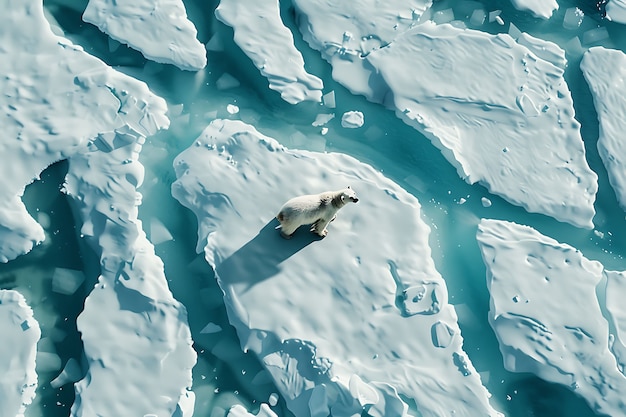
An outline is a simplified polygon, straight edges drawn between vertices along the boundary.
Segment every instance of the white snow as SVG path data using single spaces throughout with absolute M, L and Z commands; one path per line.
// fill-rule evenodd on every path
M 126 44 L 142 53 L 147 59 L 162 63 L 172 64 L 184 70 L 197 71 L 203 69 L 207 63 L 205 46 L 196 39 L 197 31 L 193 23 L 188 19 L 183 0 L 90 0 L 83 14 L 84 21 L 95 25 L 101 30 L 115 40 Z
M 257 414 L 249 413 L 244 407 L 240 405 L 236 405 L 230 408 L 226 417 L 277 417 L 277 414 L 273 412 L 267 404 L 263 403 L 260 408 Z
M 597 145 L 600 156 L 607 170 L 610 183 L 622 208 L 626 211 L 626 144 L 623 136 L 626 129 L 626 121 L 624 117 L 626 106 L 624 99 L 626 95 L 626 54 L 620 51 L 607 49 L 600 47 L 595 47 L 588 50 L 584 55 L 581 64 L 581 68 L 592 94 L 600 126 Z
M 224 294 L 229 320 L 237 330 L 244 350 L 254 351 L 272 376 L 293 414 L 300 416 L 352 416 L 366 409 L 371 416 L 407 416 L 407 406 L 399 397 L 413 399 L 422 417 L 499 415 L 488 403 L 489 395 L 462 348 L 462 339 L 453 306 L 448 303 L 446 285 L 433 264 L 428 243 L 429 228 L 421 218 L 419 201 L 371 167 L 343 154 L 289 150 L 240 121 L 216 120 L 174 162 L 177 178 L 171 194 L 198 217 L 198 251 L 204 251 L 207 262 L 213 267 Z M 342 209 L 328 228 L 329 234 L 322 241 L 302 226 L 291 240 L 281 239 L 274 216 L 284 202 L 291 197 L 342 188 L 350 184 L 361 200 Z
M 515 8 L 521 11 L 526 11 L 530 13 L 535 17 L 549 20 L 555 10 L 558 10 L 559 6 L 556 0 L 511 0 L 511 2 Z
M 363 126 L 364 122 L 364 117 L 362 112 L 356 111 L 348 111 L 343 114 L 341 122 L 342 127 L 347 128 L 353 129 L 358 128 Z
M 34 319 L 32 309 L 28 306 L 24 297 L 17 291 L 0 289 L 0 378 L 0 415 L 10 417 L 23 417 L 26 408 L 32 401 L 35 396 L 35 390 L 37 386 L 37 375 L 35 371 L 36 347 L 41 335 L 38 322 Z
M 231 0 L 222 0 L 215 11 L 217 18 L 234 29 L 234 40 L 246 55 L 252 60 L 254 64 L 269 81 L 269 88 L 280 93 L 282 98 L 288 103 L 295 104 L 306 100 L 320 102 L 322 95 L 323 83 L 321 79 L 308 73 L 304 67 L 304 60 L 301 53 L 295 47 L 292 33 L 283 23 L 281 19 L 278 0 L 245 1 Z
M 0 262 L 6 262 L 29 251 L 44 239 L 43 229 L 28 213 L 20 198 L 26 185 L 35 180 L 44 169 L 54 162 L 70 157 L 89 141 L 96 138 L 94 146 L 111 147 L 111 140 L 126 141 L 122 132 L 140 129 L 153 129 L 154 125 L 167 126 L 168 122 L 162 111 L 154 111 L 153 106 L 165 108 L 162 101 L 157 102 L 145 84 L 113 70 L 95 57 L 89 55 L 66 39 L 55 36 L 44 18 L 41 1 L 33 0 L 16 2 L 0 0 L 0 25 L 3 29 L 0 35 L 0 84 L 0 106 L 4 109 L 0 113 L 0 151 L 4 157 L 0 168 Z M 114 131 L 121 132 L 116 137 Z
M 624 397 L 626 391 L 626 377 L 618 371 L 616 360 L 609 350 L 609 326 L 603 314 L 595 291 L 603 276 L 603 267 L 599 262 L 586 259 L 577 249 L 542 235 L 532 228 L 505 221 L 483 219 L 479 226 L 477 237 L 487 271 L 487 283 L 491 296 L 489 321 L 498 338 L 506 369 L 517 372 L 531 372 L 546 380 L 564 385 L 586 400 L 596 413 L 613 416 L 622 415 L 626 412 Z M 623 277 L 609 277 L 610 284 L 607 288 L 607 307 L 619 324 L 619 343 L 622 341 L 624 325 L 622 309 L 624 296 Z
M 626 0 L 608 0 L 606 6 L 606 18 L 613 21 L 618 22 L 616 23 L 626 24 Z
M 522 34 L 520 44 L 505 34 L 495 35 L 425 22 L 406 30 L 399 26 L 404 21 L 399 18 L 405 6 L 391 2 L 385 4 L 391 11 L 376 9 L 375 27 L 369 24 L 359 3 L 349 2 L 332 3 L 295 0 L 304 37 L 333 67 L 333 78 L 347 87 L 351 92 L 365 95 L 370 100 L 394 109 L 400 118 L 426 135 L 437 147 L 468 183 L 481 183 L 490 191 L 529 211 L 545 214 L 580 227 L 592 228 L 598 177 L 588 168 L 578 122 L 575 118 L 572 98 L 563 76 L 565 60 L 564 53 L 557 45 Z M 363 51 L 357 39 L 378 38 L 385 48 Z

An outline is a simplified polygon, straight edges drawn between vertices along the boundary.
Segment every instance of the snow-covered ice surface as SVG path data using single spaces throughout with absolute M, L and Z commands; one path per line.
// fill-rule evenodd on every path
M 26 408 L 31 402 L 35 394 L 35 389 L 37 385 L 37 376 L 35 369 L 36 346 L 41 336 L 39 325 L 33 316 L 33 311 L 27 304 L 23 296 L 19 292 L 10 290 L 0 290 L 0 333 L 2 337 L 0 345 L 0 403 L 0 415 L 10 417 L 22 417 Z
M 620 51 L 608 49 L 601 47 L 595 47 L 586 52 L 581 63 L 581 68 L 592 93 L 600 125 L 598 144 L 598 151 L 607 170 L 610 182 L 616 194 L 622 208 L 626 209 L 626 143 L 623 136 L 626 126 L 625 114 L 626 106 L 624 99 L 626 95 L 626 85 L 624 81 L 626 77 L 626 54 Z
M 489 319 L 500 344 L 505 367 L 514 372 L 531 372 L 546 380 L 565 385 L 582 397 L 600 414 L 610 416 L 623 415 L 626 411 L 624 396 L 626 389 L 626 378 L 622 361 L 619 372 L 615 358 L 609 349 L 609 325 L 603 314 L 595 291 L 603 276 L 603 266 L 599 262 L 587 260 L 579 250 L 543 235 L 532 228 L 505 221 L 483 219 L 479 225 L 477 238 L 487 270 L 487 284 L 491 297 Z M 622 274 L 610 273 L 606 292 L 607 306 L 618 326 L 618 342 L 623 355 L 624 314 L 622 301 L 625 294 Z
M 400 398 L 414 400 L 422 417 L 453 414 L 457 416 L 500 415 L 489 406 L 488 394 L 462 347 L 462 339 L 453 306 L 449 304 L 446 285 L 434 266 L 428 244 L 429 227 L 421 220 L 419 201 L 366 164 L 342 154 L 290 150 L 239 121 L 215 120 L 174 162 L 177 178 L 171 194 L 198 216 L 198 247 L 216 272 L 216 277 L 224 293 L 229 319 L 237 330 L 245 350 L 255 351 L 273 377 L 293 413 L 298 416 L 353 416 L 364 408 L 373 416 L 406 416 L 408 406 Z M 322 241 L 302 226 L 290 241 L 280 237 L 274 217 L 283 202 L 292 197 L 345 187 L 350 184 L 360 198 L 358 204 L 344 207 L 328 227 L 329 234 Z
M 626 24 L 626 1 L 622 0 L 608 0 L 606 4 L 606 15 L 607 19 L 617 22 L 617 23 Z
M 552 16 L 553 12 L 559 8 L 559 3 L 555 0 L 511 0 L 511 2 L 515 8 L 522 11 L 526 11 L 530 13 L 535 17 L 543 18 L 544 19 L 548 19 Z
M 283 25 L 281 20 L 278 0 L 267 0 L 252 2 L 243 2 L 236 0 L 222 0 L 215 11 L 217 18 L 234 29 L 234 39 L 237 44 L 248 56 L 259 70 L 269 80 L 269 88 L 278 91 L 286 102 L 295 104 L 305 100 L 320 102 L 322 97 L 323 81 L 305 70 L 302 54 L 296 49 L 291 31 Z
M 459 176 L 471 184 L 479 181 L 490 191 L 531 212 L 542 213 L 580 227 L 592 228 L 593 206 L 597 189 L 597 177 L 587 164 L 579 124 L 575 119 L 572 98 L 563 75 L 564 51 L 555 44 L 525 36 L 519 44 L 507 34 L 496 35 L 426 22 L 404 31 L 400 25 L 407 21 L 402 14 L 409 6 L 391 3 L 388 7 L 396 13 L 380 13 L 380 19 L 387 18 L 378 26 L 370 27 L 359 13 L 360 3 L 337 3 L 296 0 L 295 4 L 302 15 L 301 27 L 304 37 L 333 67 L 333 77 L 354 93 L 363 94 L 370 100 L 394 109 L 399 117 L 425 134 L 457 169 Z M 373 47 L 365 52 L 362 39 L 381 40 Z M 327 15 L 343 17 L 340 21 L 325 19 Z M 451 83 L 450 79 L 461 79 L 462 83 Z M 390 34 L 390 27 L 399 28 Z
M 95 25 L 112 38 L 140 51 L 148 59 L 162 63 L 172 64 L 184 70 L 197 71 L 203 69 L 207 63 L 205 46 L 197 40 L 197 31 L 193 23 L 187 17 L 184 3 L 180 0 L 90 0 L 83 14 L 84 21 Z
M 618 23 L 621 2 L 524 1 L 527 11 L 520 11 L 509 0 L 234 1 L 103 2 L 83 0 L 0 1 L 0 290 L 18 291 L 27 300 L 42 331 L 36 354 L 37 387 L 26 417 L 121 415 L 192 417 L 328 415 L 367 408 L 370 415 L 422 415 L 440 407 L 479 410 L 478 416 L 500 411 L 509 417 L 596 416 L 626 396 L 620 382 L 611 383 L 601 401 L 589 384 L 572 385 L 544 364 L 541 372 L 510 372 L 488 318 L 490 301 L 476 229 L 484 217 L 532 226 L 537 232 L 580 250 L 592 265 L 602 264 L 600 283 L 595 268 L 575 286 L 549 295 L 561 308 L 547 311 L 555 335 L 568 343 L 567 364 L 582 376 L 604 371 L 604 358 L 615 357 L 607 374 L 618 381 L 626 365 L 625 270 L 626 222 L 611 167 L 602 160 L 607 124 L 618 131 L 621 118 L 621 61 L 608 59 L 609 50 L 626 51 L 626 27 Z M 226 299 L 204 254 L 197 255 L 197 217 L 171 196 L 174 158 L 182 152 L 200 152 L 212 156 L 195 164 L 204 178 L 218 178 L 204 186 L 206 214 L 216 215 L 215 252 L 224 256 L 261 239 L 270 258 L 245 257 L 240 270 L 284 257 L 272 276 L 243 293 L 240 281 Z M 345 187 L 348 179 L 362 200 L 341 210 L 325 240 L 311 240 L 305 227 L 287 242 L 268 224 L 284 201 L 295 194 Z M 274 140 L 274 152 L 262 147 L 249 158 L 269 175 L 241 180 L 242 164 L 218 166 L 232 171 L 221 176 L 210 167 L 219 151 L 188 146 L 215 119 L 239 120 Z M 580 327 L 599 319 L 589 334 L 598 338 L 593 346 L 564 331 L 584 311 Z M 240 187 L 227 193 L 236 208 L 257 213 L 237 223 L 223 198 L 212 198 L 229 183 Z M 197 60 L 188 67 L 142 52 L 138 38 L 172 59 L 175 52 Z M 419 281 L 414 271 L 426 271 L 445 293 L 416 285 L 403 295 L 403 279 Z M 214 260 L 221 285 L 236 268 L 231 258 Z M 277 314 L 263 342 L 242 323 L 269 322 Z M 436 315 L 419 314 L 430 293 L 444 306 Z M 317 164 L 329 164 L 341 175 L 310 176 Z M 273 163 L 275 156 L 297 158 L 284 173 Z M 105 31 L 82 20 L 92 14 L 109 26 Z M 575 361 L 579 347 L 601 354 Z M 595 81 L 585 80 L 592 58 L 597 61 Z M 425 375 L 443 385 L 417 386 Z M 327 271 L 318 271 L 319 258 L 328 258 Z M 251 301 L 251 296 L 271 284 L 275 287 Z M 460 381 L 469 381 L 458 394 L 451 393 Z M 235 238 L 224 236 L 222 227 L 232 227 Z M 247 302 L 233 308 L 233 294 Z M 417 245 L 430 255 L 412 256 Z M 446 392 L 443 401 L 427 392 Z M 0 318 L 0 329 L 13 323 Z M 389 218 L 388 208 L 402 214 Z M 302 274 L 289 268 L 302 264 Z M 596 93 L 594 82 L 606 89 Z

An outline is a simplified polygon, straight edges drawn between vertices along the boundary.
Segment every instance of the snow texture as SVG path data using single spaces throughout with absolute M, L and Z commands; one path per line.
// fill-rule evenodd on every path
M 239 405 L 234 405 L 236 406 L 231 407 L 226 417 L 255 417 L 255 414 L 249 413 L 243 406 Z M 270 408 L 267 404 L 263 403 L 260 408 L 258 414 L 257 412 L 256 417 L 278 417 Z
M 238 332 L 243 349 L 255 352 L 272 376 L 293 414 L 304 417 L 359 415 L 365 408 L 371 416 L 406 416 L 408 407 L 400 398 L 414 399 L 421 416 L 499 416 L 488 403 L 489 395 L 464 351 L 455 309 L 448 303 L 447 288 L 432 260 L 428 243 L 429 228 L 420 217 L 420 205 L 414 197 L 367 165 L 343 154 L 290 150 L 239 121 L 214 120 L 191 146 L 174 160 L 177 178 L 171 194 L 198 217 L 198 252 L 204 251 L 223 291 L 229 319 Z M 342 188 L 349 184 L 356 192 L 360 202 L 343 207 L 328 227 L 329 235 L 322 240 L 302 226 L 289 241 L 280 237 L 276 215 L 282 204 L 291 197 Z
M 592 94 L 599 121 L 599 136 L 597 145 L 600 156 L 607 170 L 609 181 L 616 194 L 620 206 L 626 210 L 626 144 L 623 139 L 623 134 L 626 129 L 626 121 L 624 117 L 626 106 L 624 99 L 626 95 L 626 85 L 624 81 L 626 77 L 626 54 L 620 51 L 607 49 L 600 47 L 595 47 L 588 50 L 584 55 L 581 64 L 581 68 Z
M 86 377 L 75 385 L 76 400 L 72 408 L 72 417 L 85 417 L 97 415 L 122 415 L 189 416 L 193 413 L 192 369 L 196 359 L 184 306 L 174 299 L 168 287 L 161 259 L 155 255 L 154 248 L 147 238 L 137 217 L 141 196 L 136 190 L 143 182 L 144 168 L 137 160 L 145 138 L 168 126 L 165 101 L 151 97 L 151 106 L 132 97 L 126 97 L 119 102 L 124 113 L 154 120 L 159 124 L 134 124 L 126 129 L 104 134 L 70 158 L 65 189 L 82 221 L 81 235 L 100 256 L 101 274 L 96 285 L 85 301 L 84 309 L 77 319 L 77 326 L 82 335 L 84 351 L 89 367 Z M 148 107 L 153 113 L 145 114 Z
M 356 111 L 348 111 L 343 114 L 341 122 L 342 127 L 352 129 L 362 127 L 364 123 L 364 117 L 362 112 Z
M 405 2 L 386 2 L 372 21 L 361 3 L 300 0 L 294 0 L 304 39 L 333 66 L 333 78 L 355 93 L 395 110 L 399 117 L 429 138 L 468 183 L 481 183 L 490 191 L 531 212 L 541 213 L 580 227 L 592 228 L 598 177 L 588 167 L 578 123 L 575 119 L 572 98 L 563 76 L 565 61 L 564 53 L 557 45 L 523 34 L 517 43 L 507 34 L 496 35 L 426 22 L 412 26 L 429 2 L 413 4 L 413 12 Z
M 2 128 L 0 135 L 0 151 L 4 157 L 0 168 L 0 262 L 7 262 L 29 251 L 44 239 L 44 230 L 28 213 L 21 199 L 25 186 L 35 180 L 43 170 L 53 163 L 72 156 L 90 140 L 97 137 L 96 145 L 106 147 L 112 146 L 111 141 L 125 141 L 123 132 L 139 129 L 154 130 L 153 125 L 166 126 L 168 121 L 161 110 L 153 111 L 152 106 L 165 106 L 161 100 L 157 103 L 145 84 L 116 71 L 65 39 L 54 35 L 43 15 L 43 6 L 39 0 L 12 1 L 0 0 L 0 25 L 3 29 L 0 33 L 0 89 L 3 93 L 0 97 L 0 124 Z
M 626 0 L 609 0 L 606 4 L 606 18 L 617 23 L 626 24 Z
M 558 10 L 559 6 L 556 0 L 511 0 L 511 2 L 515 8 L 521 11 L 526 11 L 530 13 L 535 17 L 549 20 L 555 10 Z
M 595 412 L 609 416 L 625 415 L 626 409 L 624 398 L 626 392 L 626 377 L 618 369 L 616 359 L 609 349 L 609 326 L 603 315 L 595 290 L 603 277 L 603 267 L 599 262 L 587 260 L 577 249 L 540 234 L 532 228 L 504 221 L 483 219 L 479 226 L 477 237 L 487 271 L 487 284 L 491 295 L 489 321 L 498 339 L 506 368 L 515 372 L 531 372 L 545 380 L 566 386 L 585 399 Z M 622 274 L 610 276 L 607 288 L 607 307 L 618 325 L 619 347 L 623 354 L 624 319 L 622 309 L 625 288 Z M 625 359 L 621 356 L 621 369 Z
M 321 102 L 323 84 L 322 80 L 306 71 L 304 67 L 304 60 L 301 53 L 295 47 L 292 33 L 283 23 L 280 16 L 279 4 L 277 0 L 263 0 L 252 2 L 244 2 L 236 0 L 222 0 L 215 12 L 217 18 L 234 29 L 234 40 L 246 55 L 252 60 L 254 64 L 268 80 L 270 88 L 280 93 L 282 98 L 290 104 L 296 104 L 305 100 Z
M 0 351 L 0 416 L 14 417 L 23 417 L 26 408 L 32 401 L 35 396 L 35 392 L 37 385 L 37 375 L 35 371 L 36 347 L 41 335 L 38 322 L 34 319 L 32 310 L 27 304 L 25 299 L 19 292 L 11 290 L 0 290 L 0 332 L 1 336 Z
M 197 40 L 197 31 L 193 23 L 188 20 L 184 4 L 181 0 L 90 0 L 83 14 L 83 20 L 96 26 L 110 37 L 139 51 L 148 59 L 161 63 L 172 64 L 184 70 L 197 71 L 203 69 L 207 63 L 205 46 Z

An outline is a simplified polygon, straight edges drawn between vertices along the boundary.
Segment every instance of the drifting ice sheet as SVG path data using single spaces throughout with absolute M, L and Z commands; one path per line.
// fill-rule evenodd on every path
M 487 270 L 487 282 L 491 296 L 489 319 L 498 339 L 506 368 L 511 371 L 533 373 L 545 380 L 565 385 L 586 400 L 594 411 L 604 415 L 616 416 L 625 414 L 626 377 L 618 371 L 616 360 L 609 350 L 609 326 L 603 316 L 596 294 L 596 287 L 604 275 L 601 263 L 587 260 L 578 250 L 542 235 L 529 227 L 499 220 L 481 220 L 477 236 Z M 624 330 L 623 303 L 616 309 L 615 299 L 608 297 L 607 305 L 618 322 L 620 330 Z M 624 289 L 623 281 L 616 281 L 611 289 L 619 291 Z M 618 292 L 613 296 L 623 300 L 626 292 Z
M 488 393 L 462 348 L 462 339 L 453 306 L 447 303 L 447 287 L 433 265 L 428 244 L 429 227 L 421 220 L 419 201 L 369 166 L 345 155 L 289 150 L 240 121 L 217 120 L 211 123 L 193 145 L 175 159 L 176 180 L 171 193 L 198 216 L 198 251 L 204 250 L 207 261 L 213 266 L 224 295 L 230 321 L 237 330 L 244 349 L 253 350 L 269 370 L 295 416 L 309 416 L 351 416 L 365 408 L 374 416 L 405 416 L 407 410 L 399 395 L 414 399 L 422 417 L 454 414 L 465 417 L 499 415 L 488 405 Z M 361 200 L 342 209 L 328 228 L 330 234 L 322 241 L 302 226 L 290 241 L 281 238 L 274 217 L 283 202 L 294 196 L 342 188 L 351 184 Z
M 620 51 L 607 49 L 600 47 L 595 47 L 588 50 L 584 55 L 581 64 L 581 68 L 589 86 L 592 94 L 600 125 L 597 147 L 608 174 L 610 183 L 615 192 L 621 207 L 626 211 L 626 144 L 623 134 L 626 129 L 626 120 L 624 116 L 626 109 L 624 98 L 626 94 L 626 86 L 623 81 L 626 77 L 626 54 Z
M 306 72 L 302 55 L 295 47 L 292 33 L 281 21 L 278 0 L 245 1 L 231 0 L 222 0 L 214 13 L 222 22 L 234 28 L 234 40 L 260 71 L 269 81 L 269 87 L 280 93 L 282 98 L 289 103 L 295 104 L 305 100 L 320 102 L 322 96 L 323 82 L 317 77 Z
M 606 17 L 610 20 L 614 21 L 618 23 L 626 24 L 626 0 L 608 0 L 608 3 L 606 5 Z
M 22 417 L 26 408 L 35 396 L 35 391 L 37 384 L 37 375 L 35 371 L 36 347 L 41 335 L 39 325 L 33 316 L 33 312 L 21 294 L 16 291 L 8 290 L 0 290 L 0 332 L 1 336 L 0 349 L 0 416 L 15 417 Z
M 555 10 L 558 10 L 559 6 L 556 0 L 511 0 L 511 2 L 516 9 L 529 12 L 535 17 L 546 19 L 550 18 Z
M 207 63 L 205 47 L 196 39 L 197 30 L 191 21 L 187 19 L 185 7 L 181 0 L 90 0 L 83 15 L 84 21 L 95 25 L 114 39 L 125 44 L 139 51 L 148 59 L 162 63 L 172 64 L 184 70 L 198 71 L 204 68 Z
M 456 168 L 460 176 L 470 183 L 480 182 L 492 192 L 531 212 L 542 213 L 577 226 L 591 228 L 598 177 L 588 167 L 578 123 L 575 119 L 572 98 L 563 77 L 564 52 L 554 44 L 524 35 L 520 37 L 524 45 L 517 44 L 509 35 L 495 35 L 425 22 L 411 28 L 405 16 L 408 5 L 389 1 L 382 11 L 363 12 L 361 3 L 295 0 L 303 37 L 333 65 L 333 78 L 352 91 L 394 109 L 400 118 L 426 135 Z M 363 48 L 362 39 L 377 40 L 377 46 L 388 45 L 384 48 Z M 429 2 L 421 2 L 422 8 L 415 4 L 414 18 Z M 377 16 L 376 26 L 368 24 L 370 14 Z

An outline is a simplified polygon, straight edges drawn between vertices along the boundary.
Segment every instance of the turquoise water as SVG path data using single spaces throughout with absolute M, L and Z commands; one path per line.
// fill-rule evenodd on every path
M 234 329 L 229 326 L 219 290 L 210 270 L 195 252 L 196 220 L 192 213 L 179 205 L 170 195 L 170 186 L 175 178 L 171 163 L 176 155 L 186 148 L 214 117 L 229 117 L 225 105 L 236 104 L 241 110 L 236 116 L 289 147 L 344 152 L 374 166 L 417 197 L 422 204 L 424 218 L 433 230 L 430 239 L 435 264 L 447 282 L 451 302 L 456 305 L 466 350 L 493 397 L 493 406 L 508 416 L 595 416 L 584 402 L 568 390 L 526 374 L 511 374 L 504 369 L 494 334 L 486 321 L 490 298 L 485 285 L 485 270 L 475 238 L 476 226 L 481 217 L 504 219 L 532 226 L 544 234 L 580 249 L 587 258 L 600 261 L 609 269 L 625 270 L 625 215 L 618 205 L 597 151 L 598 123 L 589 90 L 578 67 L 581 55 L 569 53 L 566 74 L 586 148 L 589 165 L 600 176 L 594 223 L 604 237 L 537 214 L 530 214 L 489 193 L 482 186 L 465 184 L 436 148 L 417 131 L 401 122 L 393 113 L 352 94 L 330 78 L 330 67 L 297 35 L 295 44 L 303 54 L 309 72 L 325 80 L 325 92 L 334 89 L 338 106 L 326 136 L 310 124 L 322 110 L 316 103 L 288 104 L 267 87 L 267 82 L 232 40 L 232 31 L 212 16 L 218 1 L 185 1 L 188 13 L 198 29 L 200 42 L 206 43 L 218 33 L 225 50 L 208 54 L 209 66 L 198 75 L 144 60 L 140 53 L 111 41 L 96 28 L 80 20 L 86 1 L 46 1 L 46 6 L 66 32 L 66 36 L 117 69 L 142 80 L 175 109 L 171 129 L 148 139 L 139 160 L 146 166 L 146 178 L 141 190 L 144 198 L 139 213 L 149 237 L 151 218 L 159 219 L 171 233 L 174 240 L 157 245 L 156 252 L 163 259 L 172 294 L 187 307 L 198 360 L 193 374 L 197 417 L 221 416 L 236 402 L 254 410 L 276 390 L 254 356 L 241 352 Z M 41 325 L 46 342 L 39 347 L 58 354 L 63 365 L 70 357 L 82 361 L 82 345 L 74 322 L 82 307 L 83 301 L 98 274 L 98 258 L 78 240 L 74 218 L 64 195 L 59 192 L 67 166 L 64 161 L 47 168 L 41 180 L 28 187 L 24 199 L 31 214 L 49 219 L 46 243 L 19 259 L 0 266 L 0 288 L 13 288 L 23 292 Z M 553 41 L 564 47 L 571 38 L 599 25 L 607 28 L 611 37 L 603 44 L 626 51 L 626 28 L 604 20 L 595 1 L 560 1 L 560 8 L 549 22 L 515 10 L 508 1 L 481 1 L 487 11 L 502 10 L 502 18 L 534 36 Z M 59 372 L 58 368 L 42 372 L 35 402 L 27 411 L 27 416 L 67 416 L 74 397 L 72 384 L 53 390 L 48 384 Z M 88 280 L 70 297 L 51 292 L 51 277 L 55 267 L 83 269 Z M 561 25 L 566 8 L 578 6 L 587 14 L 581 29 L 566 32 Z M 347 110 L 359 110 L 365 115 L 365 126 L 354 130 L 340 128 L 340 115 Z M 434 10 L 453 8 L 458 20 L 472 6 L 471 2 L 435 1 Z M 226 71 L 240 81 L 240 87 L 219 91 L 215 82 Z M 283 21 L 298 35 L 297 28 L 289 2 L 281 2 Z M 211 321 L 224 329 L 212 335 L 199 333 Z M 494 34 L 509 28 L 491 22 L 480 29 Z M 281 417 L 290 415 L 282 401 L 274 409 Z M 482 206 L 480 197 L 487 197 L 494 203 L 488 209 Z

